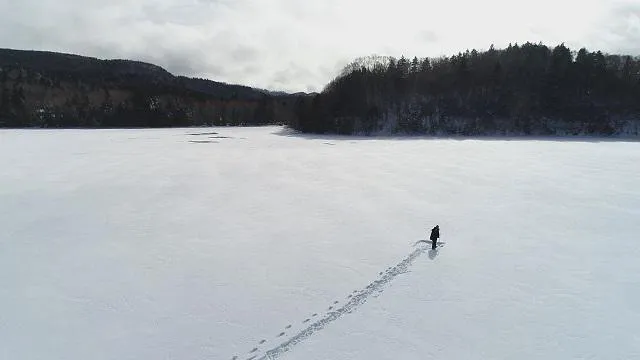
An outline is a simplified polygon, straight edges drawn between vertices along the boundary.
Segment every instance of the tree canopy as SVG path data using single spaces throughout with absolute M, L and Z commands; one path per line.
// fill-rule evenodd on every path
M 469 50 L 448 57 L 430 58 L 399 58 L 375 56 L 360 58 L 350 64 L 312 101 L 298 103 L 298 120 L 291 126 L 302 131 L 326 133 L 367 134 L 380 132 L 481 134 L 498 132 L 552 134 L 560 128 L 569 132 L 608 134 L 614 132 L 619 119 L 637 118 L 640 111 L 640 57 L 604 54 L 600 51 L 591 52 L 583 48 L 576 52 L 561 44 L 551 48 L 542 44 L 526 43 L 522 45 L 515 44 L 499 50 L 491 46 L 487 51 Z

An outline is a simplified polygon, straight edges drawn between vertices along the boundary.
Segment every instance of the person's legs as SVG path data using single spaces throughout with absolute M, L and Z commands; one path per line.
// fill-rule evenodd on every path
M 436 241 L 438 240 L 432 240 L 432 249 L 436 249 Z

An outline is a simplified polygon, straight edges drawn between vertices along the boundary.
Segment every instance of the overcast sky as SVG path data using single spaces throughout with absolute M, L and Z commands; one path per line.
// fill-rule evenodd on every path
M 549 46 L 564 42 L 569 46 L 640 55 L 640 1 L 582 0 L 396 0 L 390 1 L 368 0 L 22 0 L 18 1 L 4 0 L 0 4 L 0 47 L 68 52 L 102 58 L 126 58 L 151 62 L 162 66 L 174 74 L 192 76 L 277 90 L 296 91 L 319 91 L 350 59 L 371 54 L 418 57 L 449 55 L 468 48 L 487 49 L 492 43 L 502 48 L 510 42 L 541 41 Z

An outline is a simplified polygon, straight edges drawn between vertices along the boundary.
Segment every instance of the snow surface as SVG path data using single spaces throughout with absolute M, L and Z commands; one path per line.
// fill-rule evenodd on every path
M 359 138 L 294 135 L 278 127 L 140 130 L 9 130 L 0 132 L 0 359 L 58 360 L 199 359 L 579 359 L 640 359 L 640 142 L 563 139 L 534 140 L 514 139 Z M 434 224 L 439 224 L 445 246 L 433 253 L 421 242 Z

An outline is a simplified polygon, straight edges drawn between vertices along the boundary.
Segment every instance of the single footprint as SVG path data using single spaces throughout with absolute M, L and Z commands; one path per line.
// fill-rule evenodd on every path
M 304 320 L 303 323 L 306 323 L 310 321 L 310 319 L 308 318 Z
M 254 353 L 254 352 L 258 351 L 258 349 L 256 346 L 255 349 L 254 347 L 250 353 Z
M 253 356 L 247 359 L 248 360 L 252 360 L 256 358 L 258 356 L 256 355 Z
M 281 332 L 278 336 L 279 337 L 281 337 L 285 335 L 285 332 Z
M 289 325 L 285 327 L 285 329 L 289 329 L 293 326 L 291 325 Z
M 330 310 L 334 309 L 333 308 L 333 306 L 331 306 L 327 309 Z
M 337 304 L 340 302 L 336 300 L 336 302 L 335 300 L 333 304 Z
M 263 344 L 267 341 L 263 339 L 263 340 L 260 341 L 259 344 Z
M 234 356 L 233 355 L 232 360 L 237 360 L 238 358 L 238 356 Z
M 347 298 L 351 298 L 354 296 L 352 295 L 348 295 Z
M 319 314 L 315 313 L 311 315 L 313 316 L 314 317 L 315 317 Z
M 382 275 L 383 273 L 384 272 L 380 272 L 379 275 Z

